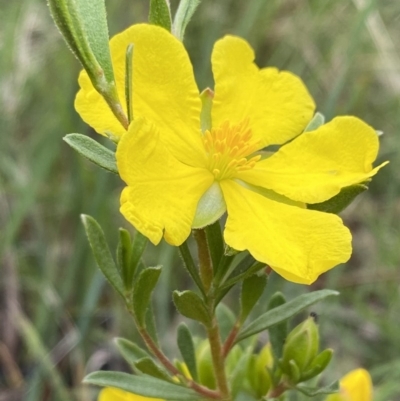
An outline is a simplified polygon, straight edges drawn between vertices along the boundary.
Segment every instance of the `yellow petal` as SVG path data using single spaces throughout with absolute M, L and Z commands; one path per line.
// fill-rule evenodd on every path
M 227 36 L 215 43 L 212 55 L 212 65 L 215 82 L 215 94 L 212 111 L 212 127 L 217 127 L 227 120 L 233 125 L 238 124 L 248 117 L 253 134 L 253 138 L 259 141 L 261 148 L 271 144 L 282 144 L 301 133 L 312 117 L 315 104 L 301 80 L 296 76 L 288 72 L 277 70 L 273 68 L 259 69 L 254 63 L 254 52 L 246 41 L 237 37 Z
M 340 382 L 341 390 L 348 396 L 350 401 L 372 401 L 372 396 L 373 390 L 372 381 L 370 376 L 368 372 L 364 369 L 357 369 L 350 372 L 345 376 L 344 376 Z
M 338 117 L 314 131 L 305 133 L 283 147 L 276 153 L 270 157 L 257 163 L 252 170 L 241 172 L 238 176 L 241 180 L 272 190 L 294 200 L 309 203 L 318 203 L 329 199 L 339 193 L 342 188 L 365 181 L 374 175 L 385 163 L 374 169 L 372 165 L 377 156 L 379 145 L 378 137 L 373 129 L 365 123 L 354 117 Z
M 79 75 L 78 82 L 81 89 L 79 91 L 76 96 L 74 105 L 76 110 L 84 121 L 89 125 L 97 132 L 103 135 L 112 136 L 117 138 L 124 134 L 126 130 L 116 118 L 103 98 L 94 88 L 86 71 L 82 70 Z M 119 90 L 120 100 L 125 111 L 125 99 L 122 92 Z
M 126 392 L 122 390 L 115 388 L 109 387 L 103 389 L 99 394 L 98 401 L 162 401 L 164 400 L 146 397 L 145 397 L 131 393 Z
M 116 82 L 121 102 L 125 105 L 124 97 L 125 73 L 125 57 L 127 46 L 133 42 L 133 105 L 134 117 L 144 117 L 155 123 L 163 131 L 163 139 L 169 146 L 174 155 L 187 164 L 191 165 L 200 159 L 204 160 L 205 154 L 201 139 L 200 120 L 201 102 L 188 55 L 182 43 L 166 30 L 158 26 L 143 24 L 134 25 L 112 38 L 110 42 L 110 48 Z M 98 132 L 110 131 L 119 136 L 125 132 L 99 95 L 92 87 L 90 82 L 83 72 L 79 81 L 82 89 L 77 96 L 75 106 L 82 118 Z
M 211 185 L 214 179 L 212 174 L 206 169 L 188 166 L 177 160 L 161 140 L 163 133 L 153 124 L 143 119 L 137 119 L 131 125 L 127 134 L 122 137 L 118 145 L 116 156 L 119 173 L 128 186 L 123 191 L 121 197 L 121 212 L 128 221 L 139 231 L 155 244 L 159 243 L 163 235 L 167 242 L 177 246 L 183 243 L 189 235 L 199 199 Z
M 338 216 L 330 214 L 295 207 L 274 201 L 252 191 L 231 180 L 227 180 L 220 183 L 227 206 L 228 216 L 224 235 L 226 243 L 235 249 L 242 251 L 247 249 L 253 256 L 257 260 L 267 264 L 287 280 L 298 283 L 310 284 L 316 280 L 319 275 L 339 264 L 348 260 L 351 254 L 351 235 Z

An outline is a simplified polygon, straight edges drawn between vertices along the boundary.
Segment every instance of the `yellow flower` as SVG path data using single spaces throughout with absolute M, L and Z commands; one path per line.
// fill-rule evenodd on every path
M 224 233 L 226 243 L 238 251 L 248 250 L 256 259 L 269 265 L 284 278 L 297 283 L 312 283 L 322 273 L 340 263 L 347 261 L 351 253 L 351 235 L 338 216 L 306 209 L 305 204 L 320 203 L 333 197 L 344 187 L 364 181 L 375 174 L 379 168 L 371 168 L 380 146 L 374 129 L 355 117 L 339 117 L 314 131 L 301 134 L 314 113 L 314 102 L 301 80 L 296 75 L 271 68 L 259 69 L 254 63 L 254 52 L 245 40 L 229 35 L 216 42 L 211 58 L 215 84 L 215 93 L 210 114 L 212 125 L 202 133 L 200 118 L 202 105 L 189 57 L 182 43 L 164 29 L 140 23 L 111 38 L 110 45 L 118 90 L 123 100 L 126 49 L 130 42 L 134 44 L 133 69 L 133 110 L 135 118 L 127 133 L 92 86 L 86 73 L 82 72 L 79 78 L 80 89 L 74 105 L 84 120 L 100 133 L 111 132 L 120 138 L 116 155 L 119 172 L 126 184 L 121 197 L 121 212 L 138 230 L 156 244 L 164 237 L 168 243 L 178 246 L 187 239 L 193 227 L 201 227 L 216 220 L 227 210 L 228 215 Z M 284 145 L 270 157 L 260 150 L 270 145 Z
M 104 389 L 99 393 L 98 401 L 162 401 L 164 400 L 146 397 L 145 397 L 131 393 L 126 392 L 116 388 L 109 387 Z
M 350 372 L 341 379 L 340 384 L 340 393 L 331 395 L 327 397 L 325 401 L 372 401 L 372 396 L 373 390 L 372 381 L 370 376 L 368 372 L 364 369 L 357 369 Z

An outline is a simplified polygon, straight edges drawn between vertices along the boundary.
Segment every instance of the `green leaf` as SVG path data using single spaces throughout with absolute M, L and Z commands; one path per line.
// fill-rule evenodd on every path
M 229 307 L 222 303 L 217 306 L 216 311 L 216 316 L 220 329 L 221 338 L 223 341 L 226 339 L 236 322 L 236 317 L 234 313 L 229 309 Z
M 360 194 L 368 189 L 368 186 L 363 183 L 343 188 L 342 189 L 339 194 L 328 200 L 321 203 L 313 204 L 308 204 L 306 209 L 316 210 L 324 212 L 338 214 L 343 210 Z
M 124 292 L 123 283 L 113 259 L 102 230 L 100 226 L 95 219 L 87 215 L 81 215 L 81 217 L 94 257 L 98 266 L 106 278 L 122 297 L 124 297 Z
M 114 341 L 119 351 L 122 356 L 126 361 L 126 362 L 132 366 L 134 366 L 137 361 L 143 358 L 151 356 L 147 352 L 134 343 L 126 339 L 122 338 L 115 338 Z
M 181 256 L 184 263 L 184 266 L 203 295 L 205 295 L 205 291 L 198 271 L 194 262 L 188 246 L 187 241 L 186 241 L 181 245 L 179 246 L 179 250 L 180 256 Z
M 104 169 L 116 174 L 118 174 L 118 170 L 116 162 L 115 153 L 109 149 L 105 147 L 96 141 L 89 137 L 81 134 L 74 134 L 67 134 L 63 139 L 65 142 L 80 154 L 92 162 Z
M 288 334 L 288 323 L 286 320 L 273 326 L 268 329 L 269 339 L 275 359 L 276 360 L 280 359 L 283 354 L 283 348 L 286 338 Z M 268 305 L 268 311 L 281 306 L 285 304 L 286 300 L 284 296 L 281 292 L 276 292 L 271 298 Z
M 241 303 L 240 322 L 242 323 L 245 321 L 263 293 L 267 283 L 267 276 L 264 274 L 260 275 L 253 275 L 244 280 L 242 286 L 241 297 L 240 299 Z
M 79 16 L 83 26 L 86 35 L 89 41 L 90 47 L 103 70 L 106 80 L 110 83 L 114 82 L 114 76 L 109 46 L 109 38 L 105 4 L 105 0 L 74 0 L 78 8 Z
M 148 241 L 147 237 L 143 236 L 140 232 L 136 232 L 132 245 L 130 263 L 128 271 L 126 273 L 126 281 L 133 284 L 134 278 L 139 264 L 144 251 L 147 245 Z
M 145 323 L 146 312 L 148 308 L 151 301 L 151 295 L 156 285 L 158 280 L 161 273 L 161 267 L 150 267 L 143 270 L 140 274 L 138 280 L 134 283 L 133 298 L 133 307 L 139 326 L 144 327 Z
M 156 364 L 152 358 L 150 357 L 144 357 L 136 362 L 135 365 L 136 368 L 143 373 L 148 375 L 162 380 L 165 381 L 173 382 L 172 378 L 170 377 L 166 371 Z
M 325 120 L 325 118 L 323 114 L 319 112 L 317 112 L 309 123 L 306 127 L 304 131 L 305 132 L 313 131 L 315 130 L 324 124 Z
M 248 347 L 246 350 L 237 362 L 235 368 L 229 376 L 230 385 L 232 393 L 234 399 L 236 399 L 236 396 L 243 387 L 243 383 L 246 382 L 246 377 L 248 373 L 248 369 L 251 356 L 253 351 L 252 347 Z
M 175 305 L 177 309 L 182 315 L 186 317 L 200 322 L 209 328 L 211 320 L 208 312 L 206 306 L 201 298 L 195 293 L 191 291 L 185 291 L 181 292 L 177 291 L 174 291 L 173 298 Z
M 323 351 L 315 357 L 311 364 L 311 365 L 307 370 L 302 373 L 301 377 L 302 381 L 306 381 L 318 375 L 324 371 L 330 362 L 332 358 L 333 354 L 333 350 L 331 349 L 326 349 Z
M 331 384 L 325 387 L 317 388 L 306 386 L 302 384 L 299 384 L 294 388 L 303 394 L 307 396 L 312 397 L 318 395 L 324 395 L 328 394 L 337 393 L 340 388 L 339 383 L 340 382 L 336 381 Z
M 177 344 L 183 359 L 193 379 L 196 381 L 198 380 L 197 367 L 196 359 L 195 350 L 193 339 L 191 333 L 189 329 L 185 323 L 181 323 L 178 328 Z
M 149 23 L 151 24 L 160 26 L 171 32 L 171 27 L 172 23 L 171 16 L 169 1 L 167 0 L 150 0 Z
M 172 31 L 175 36 L 180 40 L 183 41 L 185 31 L 187 26 L 195 11 L 200 3 L 200 0 L 181 0 L 177 11 L 174 20 Z
M 155 378 L 147 376 L 137 376 L 119 372 L 108 372 L 100 371 L 98 372 L 94 372 L 85 377 L 84 382 L 90 384 L 106 387 L 115 387 L 134 394 L 152 398 L 159 398 L 171 401 L 198 401 L 203 399 L 203 397 L 191 389 Z
M 274 325 L 282 322 L 290 318 L 304 309 L 319 301 L 323 300 L 327 297 L 340 294 L 336 291 L 330 290 L 322 290 L 302 295 L 290 301 L 263 314 L 256 319 L 240 331 L 236 343 L 246 338 L 269 328 Z
M 212 262 L 214 274 L 214 276 L 216 272 L 224 252 L 224 243 L 222 235 L 221 227 L 218 219 L 216 222 L 210 225 L 205 227 L 205 231 L 208 245 Z
M 131 237 L 129 232 L 125 228 L 120 228 L 119 231 L 119 243 L 118 241 L 116 256 L 117 260 L 117 264 L 126 289 L 127 285 L 124 275 L 125 271 L 128 269 L 130 260 L 131 248 Z

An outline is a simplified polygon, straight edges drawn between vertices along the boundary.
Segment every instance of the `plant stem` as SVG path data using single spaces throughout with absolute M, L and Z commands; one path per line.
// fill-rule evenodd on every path
M 224 358 L 226 358 L 233 346 L 240 328 L 240 325 L 238 321 L 233 327 L 230 332 L 223 346 L 222 353 Z
M 207 329 L 207 332 L 210 345 L 215 377 L 217 382 L 218 388 L 221 394 L 223 400 L 231 400 L 225 369 L 224 358 L 223 354 L 221 341 L 220 336 L 219 327 L 215 316 L 214 316 L 211 327 Z

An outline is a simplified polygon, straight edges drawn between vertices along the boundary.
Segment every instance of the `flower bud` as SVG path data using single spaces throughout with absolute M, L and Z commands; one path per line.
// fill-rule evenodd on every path
M 298 383 L 301 379 L 302 374 L 309 368 L 312 362 L 317 355 L 319 347 L 319 334 L 318 327 L 313 317 L 310 316 L 309 318 L 294 328 L 288 336 L 285 343 L 283 351 L 283 357 L 281 360 L 281 367 L 283 371 L 293 383 Z
M 248 378 L 252 392 L 259 398 L 265 396 L 271 387 L 272 381 L 269 369 L 272 369 L 273 365 L 273 358 L 271 353 L 270 344 L 268 343 L 261 351 L 258 355 L 252 355 L 252 356 L 249 362 Z

